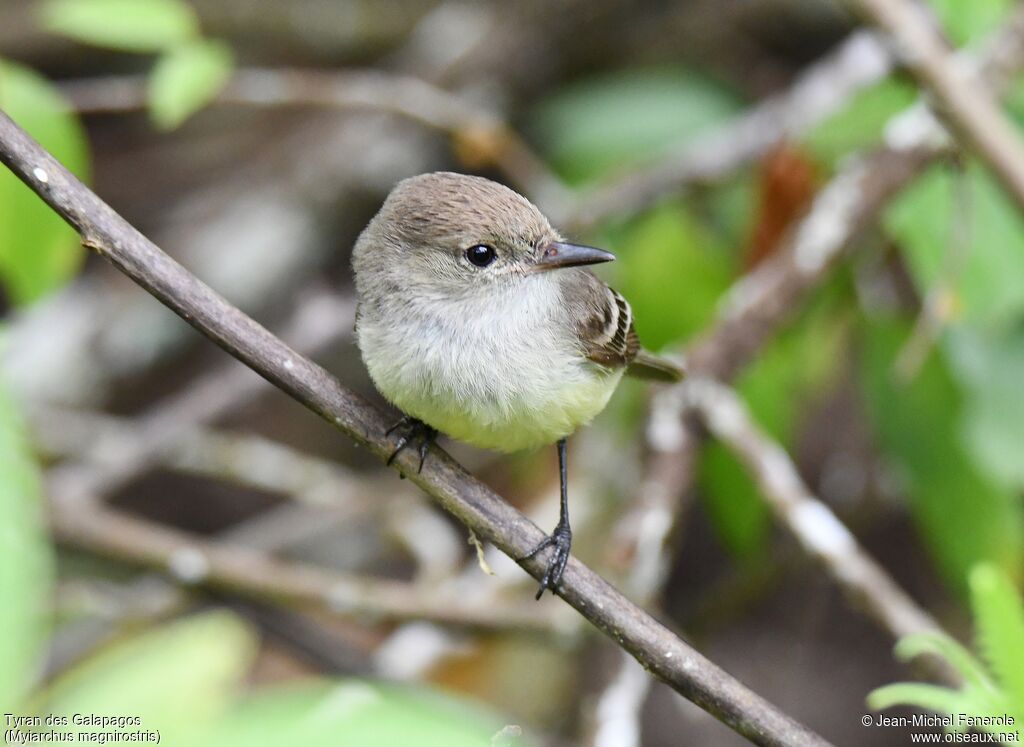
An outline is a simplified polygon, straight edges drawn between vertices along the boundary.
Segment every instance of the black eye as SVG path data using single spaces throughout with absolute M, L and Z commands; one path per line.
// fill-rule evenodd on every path
M 483 244 L 479 244 L 473 246 L 466 250 L 466 258 L 473 264 L 478 267 L 485 267 L 492 263 L 497 257 L 495 250 L 491 247 Z

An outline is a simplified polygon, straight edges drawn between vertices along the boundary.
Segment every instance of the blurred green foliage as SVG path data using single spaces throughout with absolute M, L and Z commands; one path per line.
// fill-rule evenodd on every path
M 406 687 L 345 680 L 299 687 L 282 687 L 249 698 L 202 735 L 182 743 L 186 747 L 277 747 L 282 744 L 299 744 L 311 747 L 392 747 L 396 745 L 414 745 L 418 747 L 478 747 L 491 744 L 491 739 L 507 725 L 489 711 L 477 705 L 422 687 Z M 510 737 L 503 742 L 510 747 L 529 747 L 535 743 L 527 737 Z
M 40 5 L 40 19 L 47 30 L 87 44 L 129 52 L 156 53 L 171 50 L 196 38 L 199 33 L 198 19 L 190 6 L 180 0 L 48 0 Z
M 150 76 L 148 92 L 151 116 L 155 124 L 162 129 L 173 129 L 186 120 L 191 114 L 200 109 L 221 89 L 231 75 L 233 64 L 231 50 L 222 42 L 206 40 L 197 40 L 171 50 L 159 58 Z
M 862 331 L 862 383 L 869 414 L 882 450 L 899 466 L 914 517 L 940 570 L 955 588 L 964 585 L 969 568 L 982 561 L 991 561 L 1014 575 L 1020 574 L 1022 555 L 1022 517 L 1019 496 L 977 466 L 966 449 L 959 431 L 965 396 L 939 353 L 931 354 L 913 380 L 901 383 L 893 369 L 894 357 L 911 332 L 906 320 L 876 318 L 865 321 Z
M 72 668 L 36 699 L 39 712 L 68 715 L 117 713 L 140 717 L 142 729 L 160 730 L 162 743 L 192 747 L 252 746 L 289 744 L 367 747 L 414 744 L 421 747 L 480 747 L 506 724 L 492 712 L 474 703 L 419 687 L 411 688 L 356 680 L 314 681 L 299 685 L 269 686 L 244 696 L 244 682 L 253 664 L 259 643 L 253 631 L 236 616 L 226 612 L 211 612 L 185 618 L 127 639 Z M 524 738 L 510 744 L 527 747 L 533 742 Z M 79 729 L 71 723 L 67 731 Z
M 608 233 L 608 240 L 620 259 L 617 268 L 617 286 L 631 302 L 637 331 L 646 348 L 657 351 L 672 343 L 688 337 L 704 327 L 712 320 L 716 303 L 735 274 L 734 257 L 715 232 L 683 206 L 668 204 L 650 211 L 621 227 Z
M 0 279 L 10 299 L 17 304 L 28 304 L 60 286 L 76 272 L 84 256 L 74 231 L 11 172 L 4 168 L 0 172 Z M 59 160 L 81 179 L 88 179 L 88 150 L 83 128 L 50 83 L 31 70 L 0 58 L 0 108 L 26 130 Z
M 894 652 L 900 660 L 908 660 L 924 655 L 934 655 L 945 661 L 963 680 L 962 687 L 955 689 L 921 683 L 898 683 L 879 688 L 869 694 L 867 701 L 870 708 L 878 710 L 898 705 L 914 706 L 935 711 L 952 717 L 951 731 L 969 731 L 968 725 L 961 720 L 962 716 L 996 719 L 1007 716 L 1013 719 L 1009 726 L 979 722 L 971 728 L 975 731 L 997 734 L 1014 732 L 1024 720 L 1024 610 L 1019 593 L 1007 576 L 993 565 L 981 564 L 970 572 L 970 594 L 977 645 L 985 665 L 953 639 L 940 633 L 924 633 L 907 636 L 898 642 Z
M 49 631 L 48 618 L 52 585 L 52 553 L 43 517 L 41 478 L 15 405 L 5 390 L 0 386 L 0 596 L 0 710 L 11 713 L 22 699 L 35 676 Z
M 682 142 L 708 130 L 739 110 L 740 102 L 737 96 L 704 75 L 686 68 L 661 68 L 618 72 L 572 84 L 539 104 L 529 118 L 553 165 L 565 179 L 577 183 L 606 174 L 611 170 L 652 155 L 666 145 Z
M 1012 0 L 928 0 L 935 12 L 941 25 L 953 43 L 958 47 L 974 43 L 984 38 L 996 29 L 1014 4 Z
M 964 325 L 951 329 L 944 347 L 953 369 L 966 395 L 961 427 L 965 443 L 978 466 L 1019 494 L 1024 488 L 1024 400 L 1021 394 L 1024 381 L 1024 328 L 1020 321 L 1006 330 L 980 330 Z
M 913 103 L 917 97 L 916 89 L 908 80 L 886 79 L 857 93 L 837 112 L 814 127 L 804 139 L 804 143 L 818 159 L 833 166 L 843 157 L 853 152 L 874 146 L 881 141 L 886 125 L 892 117 Z
M 128 52 L 159 54 L 149 79 L 148 100 L 151 119 L 159 129 L 173 129 L 207 104 L 223 86 L 233 71 L 233 56 L 225 43 L 202 39 L 197 15 L 184 0 L 46 0 L 40 7 L 40 19 L 45 29 L 87 44 Z
M 143 726 L 158 729 L 171 744 L 226 712 L 252 663 L 256 652 L 256 641 L 253 633 L 234 615 L 227 613 L 207 613 L 172 623 L 124 640 L 65 672 L 40 698 L 41 710 L 58 714 L 105 713 L 116 707 L 117 712 L 141 717 Z
M 899 242 L 903 257 L 919 292 L 923 295 L 940 283 L 951 287 L 955 312 L 963 322 L 979 325 L 998 325 L 1010 323 L 1024 312 L 1024 219 L 993 178 L 977 165 L 969 166 L 965 177 L 958 177 L 953 169 L 939 165 L 933 168 L 893 202 L 886 211 L 885 225 L 891 236 Z M 952 237 L 957 230 L 965 231 L 966 246 L 958 246 Z M 966 178 L 965 190 L 957 190 L 957 178 Z M 956 225 L 962 215 L 964 225 Z

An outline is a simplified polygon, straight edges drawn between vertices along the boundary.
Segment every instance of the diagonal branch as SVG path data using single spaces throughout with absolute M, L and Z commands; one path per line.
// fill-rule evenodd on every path
M 96 251 L 227 352 L 383 459 L 389 453 L 384 415 L 344 387 L 324 369 L 302 357 L 199 280 L 142 235 L 72 175 L 8 117 L 0 113 L 0 160 L 79 232 L 84 245 Z M 713 664 L 574 558 L 568 565 L 560 595 L 594 625 L 616 641 L 654 675 L 752 741 L 764 745 L 821 745 L 826 743 Z M 439 449 L 434 448 L 422 474 L 415 471 L 416 455 L 402 454 L 395 462 L 400 471 L 478 535 L 515 559 L 522 557 L 544 536 L 539 529 Z M 519 562 L 535 578 L 543 572 L 543 559 L 535 558 Z
M 891 37 L 900 59 L 937 102 L 936 111 L 988 166 L 1002 183 L 1019 207 L 1024 208 L 1024 143 L 1017 128 L 1003 111 L 989 87 L 979 80 L 978 70 L 953 54 L 923 7 L 908 0 L 855 0 L 854 5 L 868 19 Z
M 842 589 L 896 638 L 924 631 L 932 632 L 942 630 L 937 622 L 911 599 L 887 572 L 872 559 L 827 505 L 812 494 L 798 473 L 796 466 L 781 445 L 764 433 L 752 419 L 744 403 L 732 388 L 712 379 L 695 378 L 687 381 L 683 389 L 684 406 L 696 410 L 712 434 L 733 450 L 759 484 L 764 498 L 780 522 L 802 546 L 806 554 L 821 563 Z

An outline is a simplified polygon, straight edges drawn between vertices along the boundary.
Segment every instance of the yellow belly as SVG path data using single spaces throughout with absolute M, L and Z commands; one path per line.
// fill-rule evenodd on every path
M 545 394 L 528 400 L 512 400 L 504 402 L 471 400 L 455 398 L 446 402 L 433 401 L 429 398 L 414 398 L 396 397 L 393 401 L 399 408 L 451 437 L 479 447 L 508 452 L 534 448 L 552 443 L 571 434 L 603 410 L 622 376 L 622 371 L 602 371 L 595 368 L 592 375 L 562 385 L 550 384 Z

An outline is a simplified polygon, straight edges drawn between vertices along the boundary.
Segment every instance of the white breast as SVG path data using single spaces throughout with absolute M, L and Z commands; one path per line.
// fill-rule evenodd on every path
M 562 298 L 557 282 L 533 282 L 519 286 L 506 296 L 489 295 L 448 304 L 435 298 L 428 302 L 402 298 L 401 304 L 378 306 L 361 305 L 357 339 L 372 380 L 383 395 L 405 413 L 419 419 L 450 436 L 481 447 L 509 451 L 541 446 L 568 435 L 603 410 L 623 371 L 609 371 L 590 362 L 580 353 L 562 315 Z

